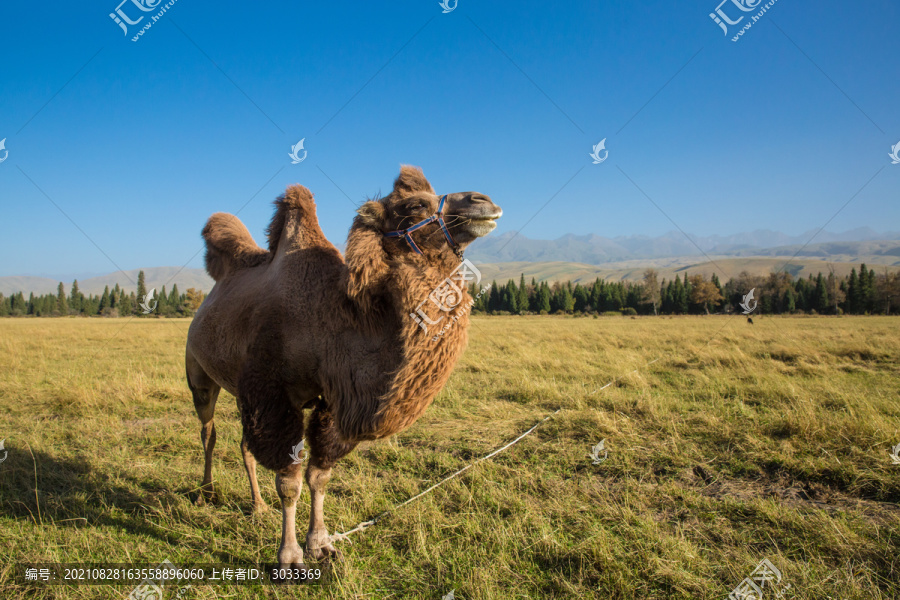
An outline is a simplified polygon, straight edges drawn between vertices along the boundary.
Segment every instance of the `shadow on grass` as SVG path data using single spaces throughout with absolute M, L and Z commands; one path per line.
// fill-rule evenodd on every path
M 85 456 L 83 460 L 59 458 L 37 450 L 33 455 L 25 448 L 7 448 L 8 455 L 0 465 L 0 518 L 7 517 L 34 523 L 42 527 L 51 523 L 59 527 L 72 527 L 111 528 L 125 534 L 153 538 L 175 547 L 185 547 L 185 540 L 176 533 L 154 525 L 148 505 L 163 494 L 182 496 L 192 502 L 198 497 L 195 489 L 173 490 L 139 479 L 124 471 L 113 472 L 97 470 L 90 465 L 91 456 Z M 213 556 L 224 563 L 246 562 L 246 557 L 212 551 Z M 212 552 L 206 547 L 195 549 L 205 553 Z

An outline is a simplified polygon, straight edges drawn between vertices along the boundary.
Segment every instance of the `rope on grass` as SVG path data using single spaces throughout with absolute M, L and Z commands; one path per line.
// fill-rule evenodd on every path
M 640 371 L 640 368 L 617 378 L 598 389 L 591 392 L 591 395 L 595 393 L 603 390 L 617 382 L 627 376 Z M 648 362 L 645 367 L 657 362 L 661 358 L 657 358 L 652 361 Z
M 353 528 L 343 533 L 335 533 L 331 535 L 331 542 L 346 541 L 353 543 L 348 536 L 352 534 L 363 530 L 375 524 L 384 517 L 420 498 L 479 463 L 493 457 L 517 443 L 535 430 L 541 425 L 563 409 L 558 408 L 515 439 L 505 445 L 478 459 L 416 495 L 397 505 L 381 513 L 370 520 L 362 522 Z M 600 391 L 612 385 L 624 377 L 641 369 L 636 369 L 630 373 L 616 378 L 594 392 Z M 643 366 L 645 367 L 656 362 L 661 358 L 657 358 Z
M 356 532 L 361 531 L 375 524 L 385 516 L 429 493 L 446 482 L 458 476 L 475 465 L 496 455 L 517 443 L 535 430 L 541 425 L 563 409 L 560 408 L 551 413 L 511 442 L 478 459 L 416 495 L 378 515 L 372 519 L 361 523 L 352 529 L 346 532 L 332 534 L 331 538 L 332 542 L 345 540 L 350 541 L 348 536 Z

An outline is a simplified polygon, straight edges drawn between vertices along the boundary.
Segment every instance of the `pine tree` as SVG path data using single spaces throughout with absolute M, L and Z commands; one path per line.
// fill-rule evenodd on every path
M 579 284 L 575 286 L 573 294 L 575 300 L 574 309 L 577 312 L 586 312 L 589 308 L 590 298 L 586 289 Z
M 520 314 L 528 311 L 529 307 L 529 297 L 528 290 L 526 286 L 523 272 L 520 276 L 520 282 L 518 292 L 517 306 Z
M 820 272 L 816 278 L 815 289 L 813 293 L 812 307 L 817 313 L 824 314 L 828 311 L 830 302 L 824 278 Z
M 860 289 L 859 280 L 855 268 L 852 268 L 850 276 L 847 285 L 847 312 L 851 314 L 855 314 L 859 312 L 860 306 Z
M 789 287 L 785 290 L 785 295 L 783 305 L 785 312 L 790 313 L 794 313 L 796 309 L 795 295 L 793 288 Z
M 154 311 L 158 316 L 166 316 L 168 313 L 168 298 L 166 292 L 165 286 L 164 284 L 158 296 L 157 305 Z
M 138 303 L 145 302 L 146 300 L 147 291 L 145 283 L 145 276 L 143 270 L 141 270 L 138 275 L 137 288 L 137 292 L 136 299 Z
M 589 295 L 589 303 L 595 312 L 599 312 L 602 310 L 601 305 L 601 300 L 602 284 L 600 278 L 597 277 L 591 287 Z
M 538 295 L 538 302 L 537 304 L 538 312 L 549 313 L 551 309 L 551 295 L 549 285 L 545 282 L 541 282 Z
M 871 313 L 875 311 L 875 275 L 874 270 L 868 270 L 865 263 L 861 264 L 859 280 L 860 288 L 860 313 Z
M 518 302 L 518 290 L 513 280 L 509 280 L 506 286 L 504 297 L 504 309 L 514 314 L 519 313 Z
M 78 285 L 77 278 L 73 282 L 72 287 L 70 291 L 70 306 L 75 313 L 81 313 L 83 304 L 84 296 L 80 292 Z
M 170 314 L 174 314 L 177 312 L 181 312 L 181 302 L 180 296 L 178 292 L 177 284 L 173 284 L 173 287 L 168 298 L 167 303 L 169 307 Z
M 119 303 L 119 311 L 118 309 L 119 316 L 130 316 L 134 314 L 135 304 L 131 296 L 124 294 L 123 290 Z
M 64 316 L 68 314 L 68 304 L 65 292 L 63 283 L 61 281 L 58 286 L 57 295 L 57 309 L 60 315 Z
M 106 309 L 111 308 L 110 294 L 108 286 L 105 286 L 103 294 L 102 294 L 98 310 L 101 315 Z

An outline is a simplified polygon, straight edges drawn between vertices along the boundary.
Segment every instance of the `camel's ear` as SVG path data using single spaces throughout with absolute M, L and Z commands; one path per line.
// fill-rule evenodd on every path
M 386 216 L 386 210 L 381 201 L 368 201 L 357 209 L 358 216 L 354 220 L 354 228 L 358 221 L 360 225 L 364 225 L 380 231 Z
M 434 194 L 434 190 L 424 175 L 423 171 L 420 168 L 409 165 L 401 165 L 401 171 L 394 183 L 394 192 L 400 195 L 401 197 L 410 195 L 416 192 L 422 191 Z
M 348 269 L 348 294 L 359 302 L 364 302 L 368 292 L 372 292 L 388 273 L 387 255 L 382 247 L 383 235 L 381 228 L 386 214 L 385 206 L 379 201 L 368 201 L 359 208 L 348 236 L 345 259 Z

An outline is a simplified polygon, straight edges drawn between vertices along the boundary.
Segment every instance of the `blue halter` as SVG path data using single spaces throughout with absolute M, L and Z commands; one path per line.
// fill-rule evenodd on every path
M 406 229 L 384 233 L 384 237 L 390 237 L 394 238 L 401 237 L 405 238 L 410 247 L 418 254 L 423 254 L 412 238 L 411 233 L 433 222 L 437 221 L 447 240 L 451 247 L 458 253 L 458 249 L 457 245 L 451 236 L 443 217 L 443 209 L 447 195 L 441 197 L 437 211 L 435 214 Z

